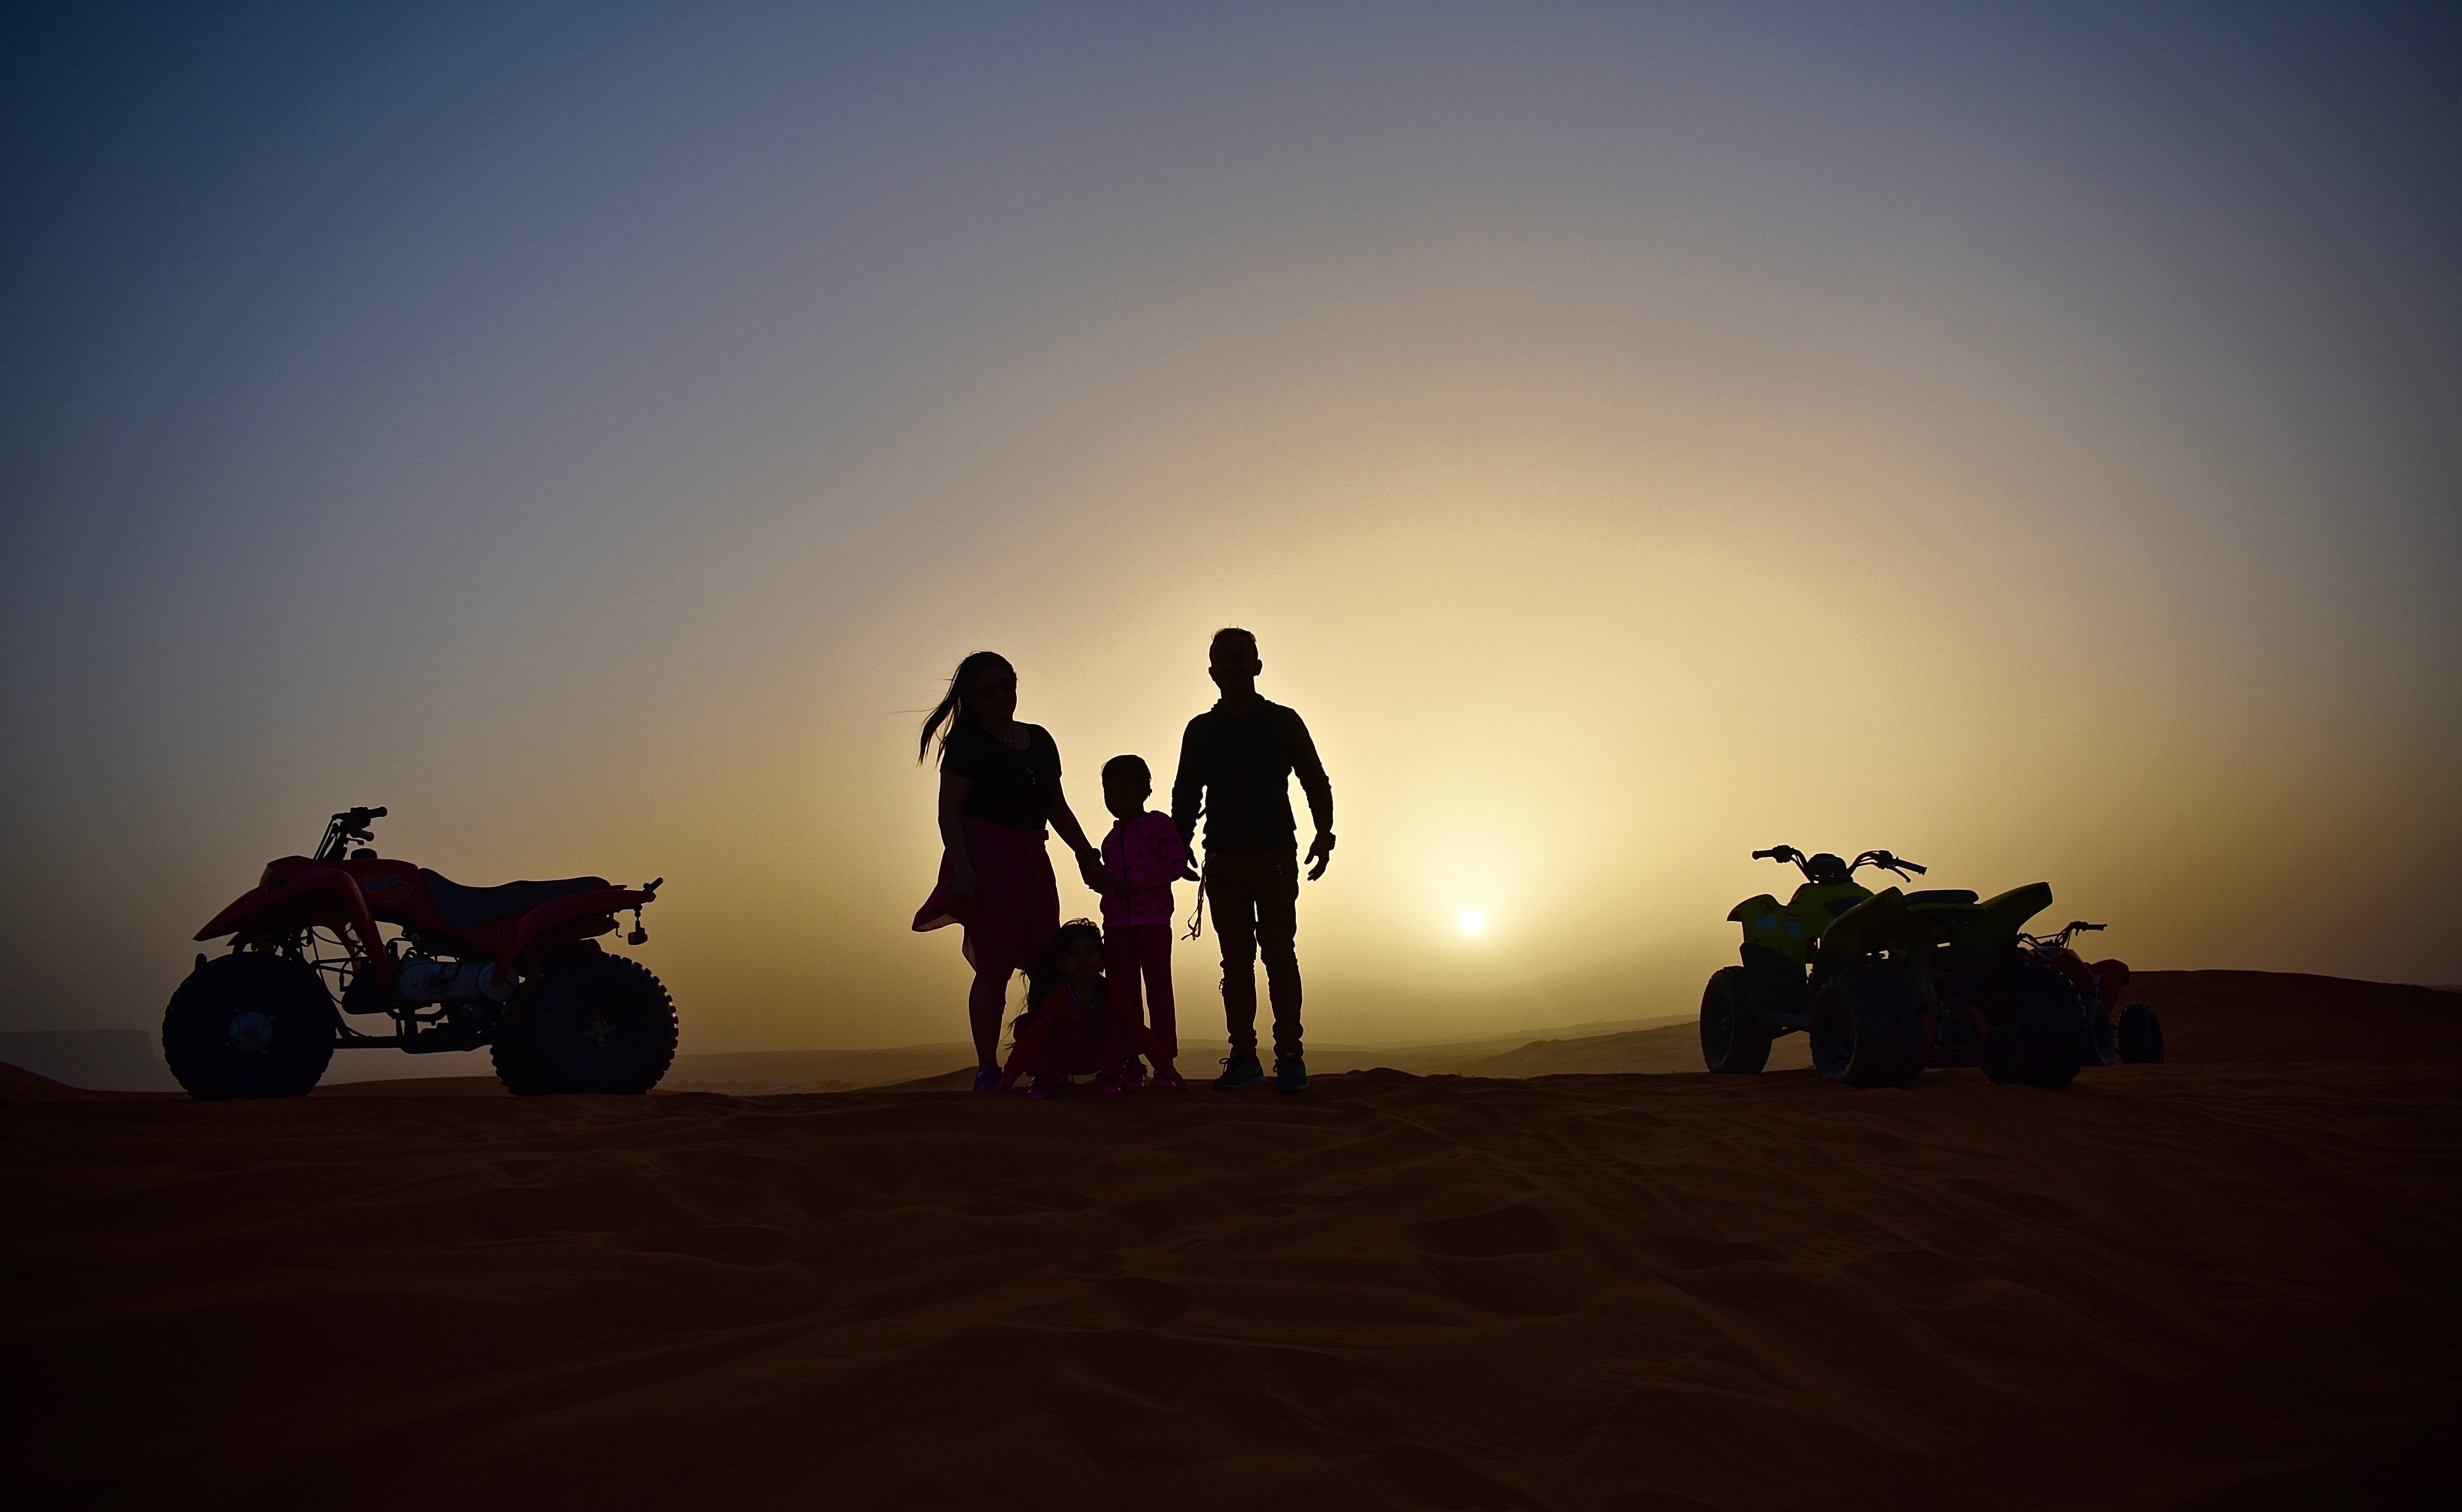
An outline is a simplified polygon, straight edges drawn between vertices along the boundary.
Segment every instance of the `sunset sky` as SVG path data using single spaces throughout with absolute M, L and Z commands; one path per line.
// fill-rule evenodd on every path
M 1313 1037 L 1383 1042 L 1685 1012 L 1736 942 L 1728 908 L 1784 880 L 1753 848 L 1895 849 L 1984 894 L 2040 877 L 2138 967 L 2247 967 L 2462 983 L 2462 21 L 2429 8 L 1239 6 L 23 9 L 0 25 L 0 504 L 6 504 L 1 1028 L 151 1027 L 196 949 L 191 932 L 347 804 L 389 804 L 378 845 L 470 884 L 583 873 L 668 881 L 640 954 L 678 997 L 687 1051 L 909 1044 L 964 1037 L 957 936 L 910 933 L 939 846 L 915 726 L 963 652 L 1006 653 L 1091 824 L 1109 755 L 1172 765 L 1219 624 L 1258 633 L 1267 694 L 1307 717 L 1335 784 L 1342 848 L 1300 913 Z M 1182 1036 L 1216 1033 L 1211 939 L 1179 951 Z M 1063 913 L 1094 912 L 1064 865 Z

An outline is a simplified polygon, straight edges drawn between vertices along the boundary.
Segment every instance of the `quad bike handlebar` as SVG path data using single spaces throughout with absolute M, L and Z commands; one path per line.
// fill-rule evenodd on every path
M 2065 948 L 2076 935 L 2083 932 L 2101 931 L 2106 928 L 2106 924 L 2077 920 L 2073 920 L 2056 933 L 2048 936 L 2020 935 L 2021 941 L 2036 949 L 2055 949 Z
M 351 843 L 373 840 L 371 825 L 374 820 L 387 816 L 387 808 L 378 807 L 356 807 L 333 815 L 313 858 L 320 860 L 341 859 Z
M 1827 853 L 1808 854 L 1789 845 L 1781 845 L 1770 849 L 1753 851 L 1754 859 L 1770 859 L 1797 865 L 1809 881 L 1835 882 L 1850 879 L 1854 873 L 1868 865 L 1891 872 L 1905 878 L 1928 872 L 1924 865 L 1897 857 L 1885 849 L 1861 853 L 1851 863 Z

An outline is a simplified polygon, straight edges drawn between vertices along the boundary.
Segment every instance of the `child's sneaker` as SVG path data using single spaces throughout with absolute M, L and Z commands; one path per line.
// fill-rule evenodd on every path
M 1125 1092 L 1132 1092 L 1141 1089 L 1149 1083 L 1142 1061 L 1132 1059 L 1119 1074 L 1119 1090 Z
M 1028 1097 L 1038 1100 L 1047 1100 L 1058 1094 L 1067 1086 L 1067 1078 L 1054 1074 L 1037 1075 L 1030 1084 Z
M 996 1068 L 980 1068 L 975 1075 L 973 1090 L 978 1092 L 1000 1092 L 1005 1090 L 1002 1078 L 1002 1072 Z
M 1112 1071 L 1102 1071 L 1095 1074 L 1094 1087 L 1097 1092 L 1108 1094 L 1118 1094 L 1124 1091 L 1120 1073 Z
M 1307 1090 L 1308 1082 L 1302 1054 L 1296 1050 L 1278 1054 L 1275 1069 L 1276 1090 L 1285 1092 L 1294 1092 Z
M 1221 1063 L 1226 1069 L 1213 1084 L 1215 1090 L 1234 1090 L 1257 1084 L 1264 1079 L 1264 1072 L 1259 1058 L 1254 1052 L 1226 1057 Z
M 1183 1090 L 1186 1082 L 1175 1069 L 1163 1069 L 1155 1073 L 1150 1085 L 1156 1090 Z

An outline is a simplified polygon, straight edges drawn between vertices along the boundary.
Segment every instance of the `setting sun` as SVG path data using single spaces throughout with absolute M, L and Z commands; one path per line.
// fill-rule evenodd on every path
M 1476 910 L 1464 912 L 1459 918 L 1459 926 L 1464 933 L 1476 935 L 1483 930 L 1485 922 L 1483 915 Z

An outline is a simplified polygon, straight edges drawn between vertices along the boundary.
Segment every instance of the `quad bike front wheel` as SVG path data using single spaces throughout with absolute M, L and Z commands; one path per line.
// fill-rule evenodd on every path
M 2051 966 L 2021 957 L 2005 961 L 1993 979 L 1986 1006 L 1988 1026 L 1981 1055 L 1982 1068 L 1992 1083 L 2029 1085 L 2054 1091 L 2069 1086 L 2080 1069 L 2085 1052 L 2084 1003 L 2070 983 Z
M 1704 1063 L 1713 1073 L 1754 1074 L 1762 1070 L 1767 1061 L 1773 1037 L 1769 1028 L 1751 1015 L 1747 973 L 1742 966 L 1731 966 L 1716 971 L 1706 985 L 1700 1009 L 1699 1031 Z
M 250 952 L 203 961 L 175 992 L 166 1009 L 161 1040 L 165 1062 L 184 1089 L 199 1101 L 302 1096 L 315 1087 L 331 1061 L 336 1039 L 335 1008 L 325 988 L 310 966 L 275 955 Z
M 667 992 L 653 974 L 635 961 L 594 951 L 572 953 L 518 1002 L 509 1026 L 491 1050 L 499 1079 L 515 1095 L 552 1093 L 640 1094 L 655 1087 L 672 1063 L 678 1041 L 677 1015 Z
M 2149 1004 L 2136 1004 L 2123 1008 L 2117 1034 L 2117 1046 L 2120 1058 L 2127 1063 L 2162 1063 L 2165 1059 L 2163 1031 L 2158 1013 Z
M 1912 990 L 1893 975 L 1879 969 L 1856 968 L 1841 972 L 1824 984 L 1812 1003 L 1810 1039 L 1815 1069 L 1830 1080 L 1863 1088 L 1904 1087 L 1911 1083 L 1922 1068 L 1924 1014 Z

